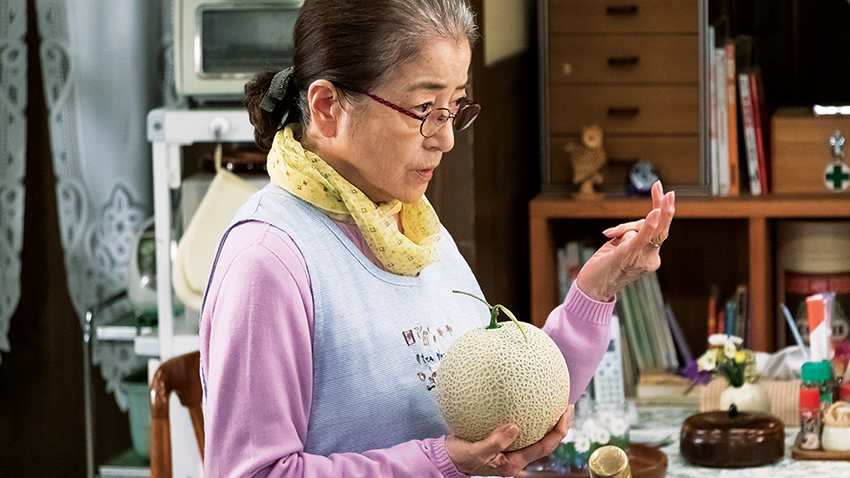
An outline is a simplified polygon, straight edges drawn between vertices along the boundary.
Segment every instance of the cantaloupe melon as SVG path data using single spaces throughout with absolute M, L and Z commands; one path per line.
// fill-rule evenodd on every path
M 489 325 L 471 330 L 463 334 L 449 347 L 438 368 L 436 380 L 437 395 L 444 418 L 451 433 L 467 441 L 478 441 L 487 437 L 499 426 L 511 422 L 519 427 L 519 434 L 506 451 L 519 449 L 539 441 L 557 422 L 568 406 L 569 392 L 569 373 L 563 356 L 554 342 L 542 331 L 531 324 L 518 322 L 511 312 L 500 305 L 491 306 L 480 299 L 491 309 L 491 321 Z M 498 323 L 497 319 L 500 309 L 511 318 L 512 322 Z

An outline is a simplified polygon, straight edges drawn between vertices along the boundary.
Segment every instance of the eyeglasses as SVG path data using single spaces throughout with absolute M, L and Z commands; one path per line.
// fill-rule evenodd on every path
M 367 94 L 370 98 L 407 116 L 421 121 L 420 132 L 423 137 L 428 138 L 437 134 L 445 125 L 450 119 L 453 120 L 453 126 L 456 131 L 461 131 L 470 126 L 480 113 L 481 105 L 466 98 L 462 98 L 458 101 L 458 105 L 455 114 L 448 108 L 436 108 L 421 116 L 381 98 L 375 95 Z

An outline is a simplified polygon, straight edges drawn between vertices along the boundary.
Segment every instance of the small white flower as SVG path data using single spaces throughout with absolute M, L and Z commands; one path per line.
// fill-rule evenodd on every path
M 741 337 L 735 336 L 729 336 L 729 340 L 730 340 L 734 343 L 736 347 L 738 347 L 743 344 L 743 340 Z
M 712 371 L 716 368 L 717 362 L 717 358 L 715 352 L 710 350 L 702 355 L 698 360 L 698 369 L 701 371 Z
M 592 419 L 587 419 L 581 426 L 581 431 L 586 435 L 592 436 L 596 430 L 600 428 L 599 424 L 598 424 Z
M 592 436 L 591 436 L 592 441 L 601 445 L 606 445 L 610 440 L 611 433 L 607 429 L 603 428 L 598 428 Z
M 724 334 L 712 334 L 708 339 L 709 345 L 716 347 L 721 347 L 725 345 L 727 341 L 728 336 Z
M 724 345 L 724 356 L 729 359 L 734 359 L 737 352 L 737 347 L 734 341 L 730 338 Z
M 584 435 L 579 434 L 575 440 L 575 448 L 578 453 L 585 453 L 590 450 L 591 443 L 590 438 Z
M 625 419 L 620 418 L 612 421 L 609 428 L 612 435 L 617 436 L 623 436 L 628 430 L 628 425 Z
M 603 411 L 598 413 L 599 420 L 603 426 L 610 429 L 611 422 L 616 419 L 615 413 L 611 411 Z

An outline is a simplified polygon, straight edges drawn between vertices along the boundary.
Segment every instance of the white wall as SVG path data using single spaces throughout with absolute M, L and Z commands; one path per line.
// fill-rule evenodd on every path
M 483 25 L 482 30 L 485 65 L 489 65 L 527 50 L 531 39 L 531 15 L 535 8 L 535 0 L 483 0 Z

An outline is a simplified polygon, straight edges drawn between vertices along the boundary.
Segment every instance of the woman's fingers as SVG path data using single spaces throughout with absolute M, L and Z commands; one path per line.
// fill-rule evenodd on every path
M 653 208 L 661 208 L 663 203 L 664 197 L 663 187 L 660 180 L 652 184 L 651 190 L 652 204 Z
M 602 232 L 609 239 L 585 264 L 579 271 L 576 281 L 583 292 L 595 300 L 609 300 L 626 285 L 647 272 L 657 270 L 660 265 L 660 257 L 659 253 L 662 242 L 667 239 L 670 227 L 675 211 L 675 195 L 672 191 L 665 194 L 659 181 L 652 188 L 653 208 L 644 219 L 620 224 Z
M 613 227 L 607 229 L 603 231 L 603 235 L 607 236 L 609 238 L 615 238 L 624 236 L 626 232 L 631 231 L 638 231 L 644 223 L 645 219 L 640 219 L 640 220 L 623 223 Z
M 451 435 L 447 437 L 446 442 L 447 452 L 458 470 L 469 475 L 504 476 L 510 476 L 519 472 L 529 463 L 552 453 L 560 442 L 566 435 L 572 422 L 575 408 L 571 405 L 560 418 L 557 424 L 539 441 L 522 449 L 509 452 L 504 451 L 515 439 L 519 430 L 516 425 L 504 425 L 493 431 L 489 437 L 478 442 L 468 442 L 457 438 Z
M 561 417 L 554 427 L 537 442 L 519 450 L 505 453 L 506 458 L 509 462 L 523 467 L 528 463 L 551 454 L 566 435 L 569 429 L 574 411 L 571 405 Z
M 638 248 L 648 245 L 654 247 L 660 247 L 660 240 L 657 236 L 662 214 L 662 209 L 654 209 L 649 212 L 642 227 L 637 232 L 637 234 L 633 240 Z
M 661 182 L 657 181 L 652 187 L 651 191 L 653 210 L 657 209 L 661 211 L 658 223 L 653 225 L 648 225 L 653 228 L 652 239 L 654 243 L 659 244 L 665 240 L 669 234 L 669 228 L 675 212 L 675 193 L 671 191 L 665 194 Z M 610 239 L 623 237 L 630 231 L 640 231 L 643 227 L 646 219 L 623 223 L 605 230 L 601 233 Z
M 652 242 L 656 244 L 660 244 L 669 236 L 669 230 L 675 211 L 675 193 L 671 191 L 665 194 L 660 181 L 656 181 L 653 185 L 651 190 L 653 209 L 661 209 L 661 215 L 659 223 L 656 227 Z
M 520 431 L 516 425 L 504 425 L 494 430 L 486 439 L 476 442 L 469 442 L 450 435 L 446 440 L 446 448 L 450 458 L 458 470 L 469 475 L 491 475 L 505 465 L 507 461 L 503 450 L 511 444 Z

